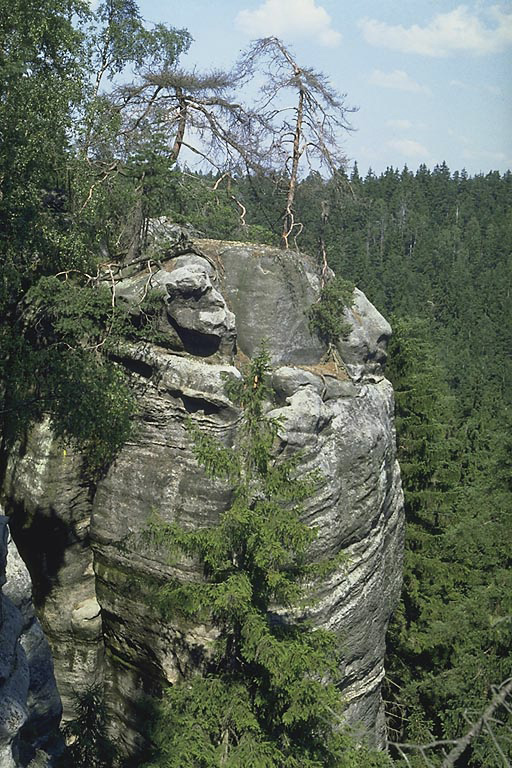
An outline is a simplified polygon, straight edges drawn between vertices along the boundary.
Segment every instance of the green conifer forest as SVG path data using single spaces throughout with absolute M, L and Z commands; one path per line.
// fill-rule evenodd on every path
M 451 172 L 444 163 L 431 170 L 421 166 L 416 173 L 391 168 L 378 177 L 370 173 L 363 179 L 357 171 L 326 182 L 316 173 L 304 179 L 298 187 L 297 218 L 306 223 L 300 246 L 319 255 L 325 242 L 328 261 L 337 274 L 358 284 L 389 319 L 394 329 L 387 371 L 395 387 L 397 439 L 406 500 L 407 530 L 403 599 L 389 632 L 387 692 L 390 742 L 425 744 L 458 737 L 483 712 L 499 687 L 511 677 L 511 604 L 510 561 L 511 544 L 510 451 L 511 365 L 512 175 L 495 173 L 469 178 L 465 172 Z M 467 749 L 455 765 L 496 766 L 507 765 L 495 742 L 503 736 L 510 750 L 506 715 L 482 733 L 472 748 Z M 406 750 L 412 765 L 429 765 L 418 750 Z M 273 208 L 269 202 L 264 217 L 260 213 L 254 222 L 263 228 Z M 256 185 L 240 184 L 251 200 Z M 433 755 L 440 747 L 427 750 L 433 765 L 438 765 Z
M 308 108 L 334 120 L 324 143 L 345 129 L 347 109 L 322 74 L 297 63 L 273 37 L 252 48 L 231 72 L 196 73 L 181 68 L 192 39 L 188 31 L 143 23 L 134 0 L 107 0 L 94 9 L 80 0 L 0 0 L 0 483 L 13 445 L 42 414 L 49 414 L 56 433 L 75 442 L 85 454 L 88 477 L 99 478 L 128 437 L 137 402 L 111 355 L 120 338 L 155 333 L 149 304 L 144 328 L 133 328 L 126 310 L 114 303 L 100 264 L 131 264 L 144 255 L 149 222 L 159 216 L 211 238 L 282 245 L 306 252 L 337 274 L 309 321 L 322 327 L 326 342 L 346 331 L 340 315 L 355 283 L 394 327 L 386 371 L 395 388 L 397 440 L 405 495 L 407 530 L 402 598 L 388 632 L 385 692 L 388 752 L 376 753 L 360 745 L 343 728 L 331 637 L 301 625 L 283 626 L 269 622 L 270 603 L 289 609 L 301 597 L 301 580 L 312 578 L 305 554 L 314 534 L 300 519 L 300 501 L 322 478 L 294 478 L 293 464 L 273 462 L 274 423 L 264 419 L 261 404 L 269 364 L 264 349 L 255 357 L 233 397 L 244 412 L 238 446 L 228 452 L 196 433 L 197 459 L 213 476 L 232 479 L 235 499 L 218 527 L 193 533 L 156 524 L 148 535 L 202 561 L 210 581 L 201 587 L 169 583 L 158 597 L 162 611 L 184 610 L 188 619 L 199 617 L 207 599 L 221 636 L 206 675 L 170 690 L 153 709 L 148 767 L 356 768 L 391 766 L 401 768 L 499 768 L 512 765 L 512 172 L 470 176 L 441 162 L 433 168 L 389 168 L 380 175 L 347 170 L 333 150 L 306 171 L 298 147 L 319 142 L 303 134 Z M 82 767 L 120 765 L 108 740 L 108 716 L 98 689 L 77 700 L 77 720 L 69 727 L 79 737 L 70 764 Z M 283 58 L 266 91 L 282 87 L 283 68 L 291 66 L 296 103 L 294 124 L 276 126 L 257 104 L 241 106 L 235 96 L 268 55 Z M 202 172 L 191 172 L 182 157 L 186 131 L 202 141 L 192 150 L 205 156 Z M 279 155 L 290 132 L 296 142 Z M 226 717 L 237 743 L 227 741 Z

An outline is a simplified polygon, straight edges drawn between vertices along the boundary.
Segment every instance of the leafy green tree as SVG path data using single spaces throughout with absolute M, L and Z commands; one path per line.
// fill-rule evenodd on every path
M 170 71 L 176 67 L 179 57 L 188 50 L 192 38 L 188 32 L 161 24 L 148 25 L 141 17 L 135 0 L 108 0 L 100 4 L 83 27 L 88 53 L 86 65 L 87 81 L 84 97 L 75 127 L 77 156 L 73 171 L 74 193 L 74 208 L 81 227 L 85 228 L 90 238 L 96 233 L 97 245 L 114 260 L 136 256 L 143 242 L 145 220 L 150 215 L 160 215 L 158 208 L 166 198 L 162 182 L 170 173 L 175 160 L 169 161 L 164 131 L 151 112 L 154 105 L 151 100 L 136 114 L 127 92 L 129 88 L 138 90 L 140 104 L 144 78 L 154 71 Z
M 82 81 L 80 75 L 81 39 L 71 22 L 72 13 L 81 14 L 84 9 L 80 3 L 48 2 L 44 6 L 19 1 L 2 3 L 0 16 L 2 45 L 0 59 L 1 98 L 0 103 L 1 144 L 0 149 L 0 337 L 0 374 L 1 464 L 5 464 L 7 452 L 20 427 L 32 413 L 34 376 L 45 353 L 33 345 L 26 334 L 21 303 L 27 291 L 42 275 L 57 272 L 67 266 L 84 268 L 86 259 L 79 243 L 73 238 L 67 214 L 66 185 L 67 135 L 71 122 L 71 110 L 80 99 Z
M 406 727 L 408 741 L 425 741 L 424 723 L 421 717 L 421 688 L 433 667 L 440 664 L 446 651 L 441 637 L 436 637 L 431 621 L 433 615 L 440 616 L 444 602 L 454 598 L 456 578 L 450 558 L 445 559 L 439 545 L 440 538 L 453 522 L 457 480 L 453 441 L 449 431 L 453 428 L 453 405 L 446 383 L 446 377 L 428 338 L 428 328 L 422 320 L 402 320 L 394 322 L 394 336 L 390 349 L 390 375 L 395 387 L 398 452 L 405 492 L 405 505 L 407 525 L 404 571 L 403 601 L 392 624 L 388 662 L 389 676 L 403 690 L 399 702 L 409 707 L 406 718 L 397 727 Z M 428 718 L 437 716 L 434 706 L 428 709 Z M 390 686 L 389 696 L 395 698 L 396 689 Z M 415 730 L 415 720 L 419 721 Z
M 466 447 L 461 442 L 456 425 L 456 405 L 447 388 L 446 374 L 431 345 L 425 321 L 396 321 L 396 336 L 391 349 L 391 373 L 396 387 L 398 446 L 405 491 L 407 527 L 403 601 L 390 630 L 388 664 L 389 696 L 395 703 L 391 724 L 402 733 L 398 741 L 420 744 L 441 740 L 464 745 L 465 765 L 500 767 L 505 753 L 510 759 L 510 744 L 506 736 L 511 710 L 500 711 L 500 718 L 470 732 L 468 724 L 477 723 L 496 699 L 496 688 L 505 684 L 512 671 L 510 654 L 511 628 L 510 575 L 505 568 L 508 560 L 505 527 L 510 524 L 510 501 L 498 473 L 490 486 L 488 470 L 482 472 L 482 455 L 489 455 L 484 448 L 477 460 L 481 467 L 469 486 L 463 460 Z M 464 472 L 467 483 L 460 483 Z
M 343 310 L 347 307 L 352 307 L 353 300 L 354 284 L 339 277 L 334 277 L 325 284 L 321 291 L 319 301 L 312 305 L 308 311 L 310 329 L 317 333 L 330 350 L 338 339 L 349 332 L 350 326 L 344 319 Z
M 154 524 L 154 539 L 194 559 L 203 570 L 204 581 L 191 583 L 169 582 L 159 595 L 165 615 L 211 622 L 219 633 L 213 655 L 202 670 L 167 690 L 153 736 L 158 750 L 151 767 L 239 766 L 316 768 L 385 765 L 385 757 L 357 746 L 342 725 L 342 701 L 336 686 L 338 675 L 336 638 L 326 631 L 312 628 L 306 621 L 292 618 L 303 595 L 303 583 L 326 571 L 333 564 L 309 562 L 308 549 L 316 533 L 300 520 L 300 503 L 320 481 L 319 477 L 297 477 L 297 457 L 276 461 L 273 453 L 279 423 L 264 416 L 270 358 L 260 349 L 241 380 L 227 385 L 232 397 L 242 408 L 242 424 L 235 449 L 220 447 L 191 423 L 197 457 L 211 477 L 224 477 L 234 484 L 233 502 L 215 527 L 186 532 L 177 525 Z
M 117 77 L 129 67 L 136 76 L 145 72 L 172 67 L 180 55 L 188 49 L 192 36 L 185 30 L 177 30 L 159 23 L 150 28 L 142 21 L 136 0 L 107 0 L 99 4 L 88 20 L 87 33 L 89 60 L 89 68 L 91 76 L 90 92 L 86 107 L 87 118 L 85 124 L 86 129 L 82 139 L 81 151 L 87 156 L 92 149 L 91 142 L 93 132 L 100 133 L 106 129 L 100 121 L 104 122 L 106 115 L 101 109 L 101 105 L 108 102 L 108 97 L 100 92 L 104 82 L 115 83 Z
M 33 420 L 49 412 L 56 433 L 74 438 L 85 455 L 88 470 L 99 470 L 111 460 L 128 435 L 134 404 L 122 375 L 106 356 L 114 337 L 115 304 L 109 290 L 98 287 L 106 243 L 125 239 L 129 248 L 134 238 L 126 229 L 127 212 L 138 195 L 139 175 L 136 158 L 127 172 L 111 168 L 111 151 L 117 123 L 100 88 L 130 67 L 169 66 L 189 42 L 188 34 L 157 25 L 153 30 L 146 29 L 132 0 L 109 0 L 92 13 L 86 3 L 48 0 L 38 5 L 26 0 L 2 3 L 0 67 L 0 232 L 0 475 L 12 445 Z
M 128 394 L 111 365 L 99 358 L 98 338 L 86 340 L 90 315 L 83 318 L 77 308 L 74 312 L 74 343 L 70 346 L 68 337 L 74 299 L 70 280 L 59 292 L 53 292 L 53 318 L 38 312 L 35 305 L 37 292 L 48 303 L 46 276 L 95 271 L 94 260 L 73 220 L 69 190 L 70 147 L 68 142 L 75 110 L 83 97 L 82 63 L 83 59 L 82 37 L 73 25 L 73 13 L 79 18 L 86 12 L 82 4 L 51 1 L 34 8 L 19 0 L 8 4 L 2 17 L 4 44 L 0 61 L 1 86 L 0 113 L 2 140 L 0 155 L 0 215 L 2 235 L 0 242 L 0 373 L 2 384 L 0 391 L 0 464 L 3 470 L 9 448 L 33 419 L 50 411 L 58 431 L 77 436 L 82 445 L 90 448 L 94 464 L 113 453 L 107 421 L 117 408 L 122 423 L 121 432 L 126 436 L 129 417 Z M 97 337 L 106 329 L 99 310 L 95 320 Z M 90 287 L 88 302 L 91 310 L 96 300 Z M 78 404 L 86 401 L 89 393 L 91 398 L 84 412 Z M 77 419 L 79 411 L 88 419 Z
M 389 697 L 394 703 L 392 726 L 402 730 L 399 736 L 419 745 L 445 738 L 460 743 L 471 723 L 478 723 L 511 670 L 509 559 L 511 491 L 509 480 L 510 450 L 510 412 L 512 387 L 510 302 L 512 174 L 452 174 L 443 163 L 432 171 L 421 166 L 415 174 L 390 168 L 381 175 L 327 180 L 315 173 L 298 182 L 295 200 L 297 218 L 306 225 L 301 241 L 313 253 L 323 235 L 329 262 L 338 274 L 355 282 L 387 317 L 394 313 L 395 337 L 391 347 L 389 371 L 396 388 L 398 437 L 408 516 L 405 584 L 402 604 L 389 637 L 388 673 L 401 692 L 390 681 Z M 504 723 L 491 733 L 484 727 L 458 758 L 457 767 L 502 765 L 499 749 L 509 754 L 505 731 L 510 726 L 505 706 L 495 715 Z M 243 183 L 251 221 L 277 229 L 275 218 L 280 191 L 275 179 L 255 176 Z M 425 762 L 417 749 L 413 764 L 423 767 Z M 328 206 L 327 222 L 322 220 L 324 203 Z
M 66 168 L 68 139 L 72 110 L 81 98 L 81 37 L 72 24 L 72 14 L 83 14 L 84 6 L 80 3 L 49 0 L 43 6 L 19 0 L 9 2 L 2 0 L 0 8 L 0 36 L 2 41 L 0 55 L 0 183 L 1 313 L 4 317 L 27 284 L 31 284 L 38 275 L 67 266 L 83 265 L 83 255 L 71 238 L 65 214 L 67 178 Z

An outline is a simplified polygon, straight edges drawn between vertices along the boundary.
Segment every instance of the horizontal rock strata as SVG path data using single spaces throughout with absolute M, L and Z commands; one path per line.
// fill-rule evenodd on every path
M 383 743 L 381 688 L 386 627 L 400 590 L 403 516 L 399 470 L 396 462 L 392 388 L 381 372 L 391 328 L 359 290 L 355 292 L 353 306 L 344 311 L 353 331 L 329 352 L 310 330 L 306 310 L 319 297 L 321 283 L 316 265 L 305 257 L 267 247 L 199 240 L 192 252 L 121 280 L 117 287 L 118 301 L 126 301 L 135 320 L 143 297 L 151 290 L 162 299 L 158 342 L 126 342 L 115 358 L 126 370 L 139 400 L 133 434 L 97 488 L 87 487 L 80 479 L 80 460 L 52 440 L 46 424 L 35 430 L 23 452 L 12 458 L 7 489 L 19 544 L 34 576 L 41 615 L 54 652 L 56 672 L 66 707 L 71 689 L 103 674 L 116 733 L 130 752 L 141 744 L 144 696 L 158 693 L 167 682 L 175 682 L 208 653 L 214 634 L 212 627 L 163 623 L 152 603 L 153 590 L 171 576 L 199 578 L 190 562 L 169 563 L 165 552 L 156 550 L 145 535 L 152 514 L 191 527 L 214 524 L 231 499 L 231 489 L 223 482 L 210 480 L 196 462 L 186 420 L 228 445 L 233 438 L 241 415 L 224 392 L 224 376 L 239 376 L 240 365 L 266 340 L 273 364 L 273 396 L 267 410 L 282 418 L 281 442 L 284 452 L 301 452 L 301 471 L 319 470 L 324 480 L 316 494 L 304 505 L 304 519 L 319 530 L 312 555 L 319 558 L 344 552 L 343 562 L 315 594 L 310 614 L 317 625 L 332 628 L 341 640 L 347 721 L 363 725 L 375 743 Z M 43 551 L 35 552 L 34 539 L 44 537 Z

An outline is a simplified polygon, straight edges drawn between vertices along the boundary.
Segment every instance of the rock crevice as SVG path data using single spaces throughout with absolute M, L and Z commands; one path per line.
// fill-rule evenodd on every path
M 62 708 L 53 671 L 52 657 L 48 643 L 34 610 L 30 576 L 9 533 L 8 518 L 0 514 L 0 755 L 0 767 L 5 768 L 15 768 L 19 765 L 26 765 L 39 749 L 53 753 L 60 748 L 59 726 Z
M 376 744 L 383 743 L 383 721 L 380 685 L 383 675 L 385 630 L 400 591 L 403 519 L 400 477 L 396 459 L 392 388 L 382 373 L 390 327 L 360 291 L 355 292 L 353 307 L 344 311 L 352 330 L 346 339 L 339 339 L 337 359 L 327 360 L 327 349 L 309 329 L 307 309 L 320 295 L 320 276 L 314 263 L 306 257 L 261 246 L 198 240 L 194 253 L 165 261 L 156 273 L 131 275 L 117 287 L 135 317 L 146 291 L 154 291 L 162 303 L 159 342 L 126 342 L 116 358 L 128 372 L 139 401 L 133 434 L 97 487 L 86 487 L 80 477 L 80 459 L 53 439 L 47 423 L 39 425 L 30 436 L 24 454 L 12 455 L 5 492 L 20 548 L 36 579 L 35 590 L 43 625 L 52 646 L 65 711 L 69 711 L 71 690 L 95 679 L 105 679 L 114 730 L 130 753 L 141 745 L 141 705 L 146 694 L 157 694 L 166 683 L 173 683 L 207 653 L 215 633 L 211 627 L 166 624 L 152 607 L 151 592 L 171 575 L 197 579 L 194 569 L 186 562 L 169 565 L 164 552 L 155 551 L 143 537 L 152 514 L 191 527 L 213 525 L 232 498 L 226 482 L 209 479 L 196 461 L 186 420 L 191 417 L 199 428 L 227 445 L 232 441 L 241 415 L 225 392 L 225 377 L 240 377 L 239 367 L 265 340 L 273 365 L 271 415 L 281 417 L 281 451 L 300 452 L 300 472 L 318 471 L 325 481 L 304 506 L 304 519 L 318 530 L 312 555 L 319 558 L 344 553 L 343 564 L 321 585 L 310 613 L 315 623 L 337 632 L 342 648 L 347 721 L 362 724 Z M 61 537 L 53 572 L 31 548 L 30 532 L 35 524 L 49 538 L 53 530 Z

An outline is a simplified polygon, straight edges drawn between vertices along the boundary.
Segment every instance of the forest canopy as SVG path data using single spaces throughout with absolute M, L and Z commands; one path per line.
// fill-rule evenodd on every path
M 133 0 L 107 0 L 94 10 L 79 0 L 0 0 L 0 465 L 3 475 L 11 448 L 33 421 L 48 413 L 58 434 L 75 441 L 88 459 L 86 469 L 94 478 L 106 468 L 128 436 L 136 403 L 110 352 L 124 321 L 108 285 L 116 267 L 139 259 L 146 246 L 149 222 L 159 216 L 213 238 L 270 243 L 307 251 L 344 280 L 358 285 L 394 326 L 388 373 L 395 387 L 397 438 L 406 499 L 407 533 L 403 596 L 388 636 L 386 703 L 390 757 L 394 765 L 496 768 L 512 764 L 510 689 L 499 699 L 512 676 L 511 488 L 512 174 L 493 171 L 471 177 L 441 162 L 433 168 L 390 168 L 378 175 L 347 168 L 342 140 L 349 127 L 345 96 L 334 92 L 326 76 L 295 60 L 293 53 L 274 37 L 257 42 L 231 71 L 199 73 L 181 66 L 193 38 L 188 31 L 144 23 Z M 267 71 L 265 108 L 242 101 L 240 90 L 258 67 Z M 283 122 L 272 96 L 286 86 L 297 96 L 292 116 Z M 186 166 L 184 149 L 205 162 L 197 172 Z

